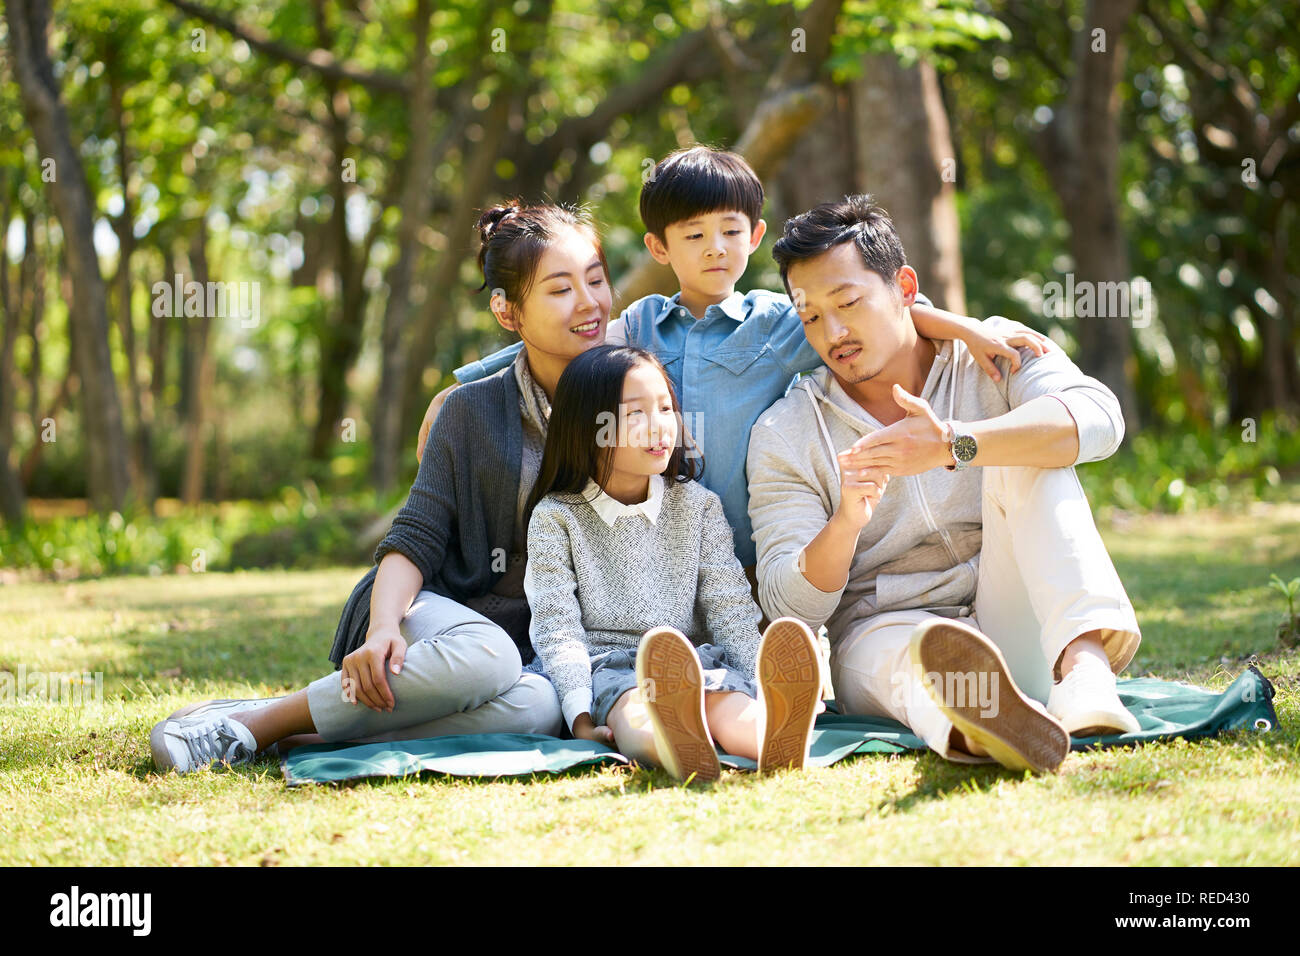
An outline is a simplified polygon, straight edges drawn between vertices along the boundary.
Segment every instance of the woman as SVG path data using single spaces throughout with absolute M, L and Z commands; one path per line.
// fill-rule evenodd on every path
M 341 669 L 286 697 L 254 701 L 212 701 L 184 708 L 158 724 L 150 735 L 156 766 L 185 773 L 216 762 L 242 763 L 266 748 L 318 741 L 407 739 L 449 734 L 504 732 L 560 733 L 562 718 L 556 694 L 544 677 L 520 669 L 533 654 L 528 641 L 528 609 L 522 586 L 527 547 L 522 513 L 539 468 L 555 385 L 570 359 L 603 342 L 612 304 L 607 265 L 595 230 L 587 216 L 555 205 L 522 206 L 516 201 L 487 210 L 480 218 L 480 263 L 497 322 L 520 335 L 525 345 L 514 364 L 451 395 L 430 434 L 410 496 L 376 551 L 377 565 L 355 589 L 343 613 L 331 657 Z

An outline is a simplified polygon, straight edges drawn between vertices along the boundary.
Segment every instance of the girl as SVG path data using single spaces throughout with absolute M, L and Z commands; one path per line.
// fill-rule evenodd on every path
M 516 201 L 487 210 L 479 220 L 481 266 L 497 322 L 520 335 L 525 345 L 514 364 L 456 393 L 432 429 L 411 494 L 376 553 L 378 563 L 356 587 L 342 615 L 331 656 L 341 669 L 284 698 L 206 702 L 180 710 L 154 727 L 150 742 L 157 767 L 186 773 L 217 761 L 240 764 L 272 745 L 322 741 L 406 739 L 448 734 L 511 732 L 554 734 L 562 728 L 559 704 L 551 685 L 538 674 L 521 673 L 521 660 L 532 657 L 522 581 L 526 550 L 523 508 L 540 464 L 554 388 L 568 362 L 602 341 L 612 305 L 605 259 L 591 220 L 573 210 L 551 205 L 523 206 Z
M 575 736 L 610 743 L 639 762 L 660 765 L 679 779 L 716 779 L 720 772 L 714 740 L 729 753 L 757 760 L 761 771 L 804 765 L 821 684 L 817 648 L 809 628 L 791 617 L 772 622 L 759 644 L 760 613 L 733 549 L 733 537 L 718 496 L 695 481 L 701 471 L 697 449 L 680 427 L 680 407 L 661 363 L 650 351 L 628 346 L 600 346 L 574 359 L 560 378 L 539 477 L 528 503 L 528 562 L 523 584 L 532 610 L 531 639 L 542 667 L 559 694 L 564 717 Z

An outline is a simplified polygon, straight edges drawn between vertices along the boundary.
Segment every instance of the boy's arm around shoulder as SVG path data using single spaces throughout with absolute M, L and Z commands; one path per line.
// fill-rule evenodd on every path
M 419 431 L 417 446 L 417 460 L 422 462 L 427 439 L 434 423 L 449 394 L 458 387 L 458 383 L 453 383 L 436 394 L 431 401 L 426 412 Z
M 1063 404 L 1076 424 L 1079 449 L 1074 465 L 1106 459 L 1117 451 L 1124 437 L 1125 423 L 1120 403 L 1112 391 L 1097 379 L 1087 375 L 1057 346 L 1037 356 L 1028 348 L 1020 348 L 1021 364 L 1019 370 L 1010 373 L 1003 382 L 1009 407 L 1013 409 L 1046 394 Z M 1000 315 L 986 319 L 986 324 L 1000 331 L 1017 328 L 1016 324 Z
M 458 384 L 464 384 L 484 378 L 497 372 L 511 364 L 524 346 L 522 340 L 499 349 L 480 360 L 468 363 L 452 372 Z

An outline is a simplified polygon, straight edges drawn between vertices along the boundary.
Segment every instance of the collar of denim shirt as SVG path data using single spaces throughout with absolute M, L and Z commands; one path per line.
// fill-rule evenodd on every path
M 720 303 L 708 306 L 704 317 L 700 321 L 713 317 L 719 312 L 738 323 L 744 321 L 747 313 L 746 296 L 739 291 L 735 291 Z M 664 306 L 654 318 L 656 326 L 680 310 L 682 318 L 690 318 L 689 310 L 680 305 L 680 292 L 669 298 L 664 300 Z

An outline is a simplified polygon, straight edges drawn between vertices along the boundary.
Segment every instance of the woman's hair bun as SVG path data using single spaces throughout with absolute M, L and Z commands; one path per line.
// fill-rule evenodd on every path
M 523 209 L 519 199 L 514 199 L 502 204 L 493 206 L 483 211 L 476 224 L 482 243 L 486 244 L 502 222 L 516 215 Z
M 485 280 L 477 291 L 485 289 L 501 290 L 508 303 L 522 303 L 527 295 L 540 260 L 546 248 L 565 229 L 576 229 L 596 246 L 603 267 L 605 262 L 597 234 L 587 214 L 577 209 L 546 203 L 525 205 L 518 197 L 483 210 L 475 224 L 481 238 L 478 256 L 478 264 Z

